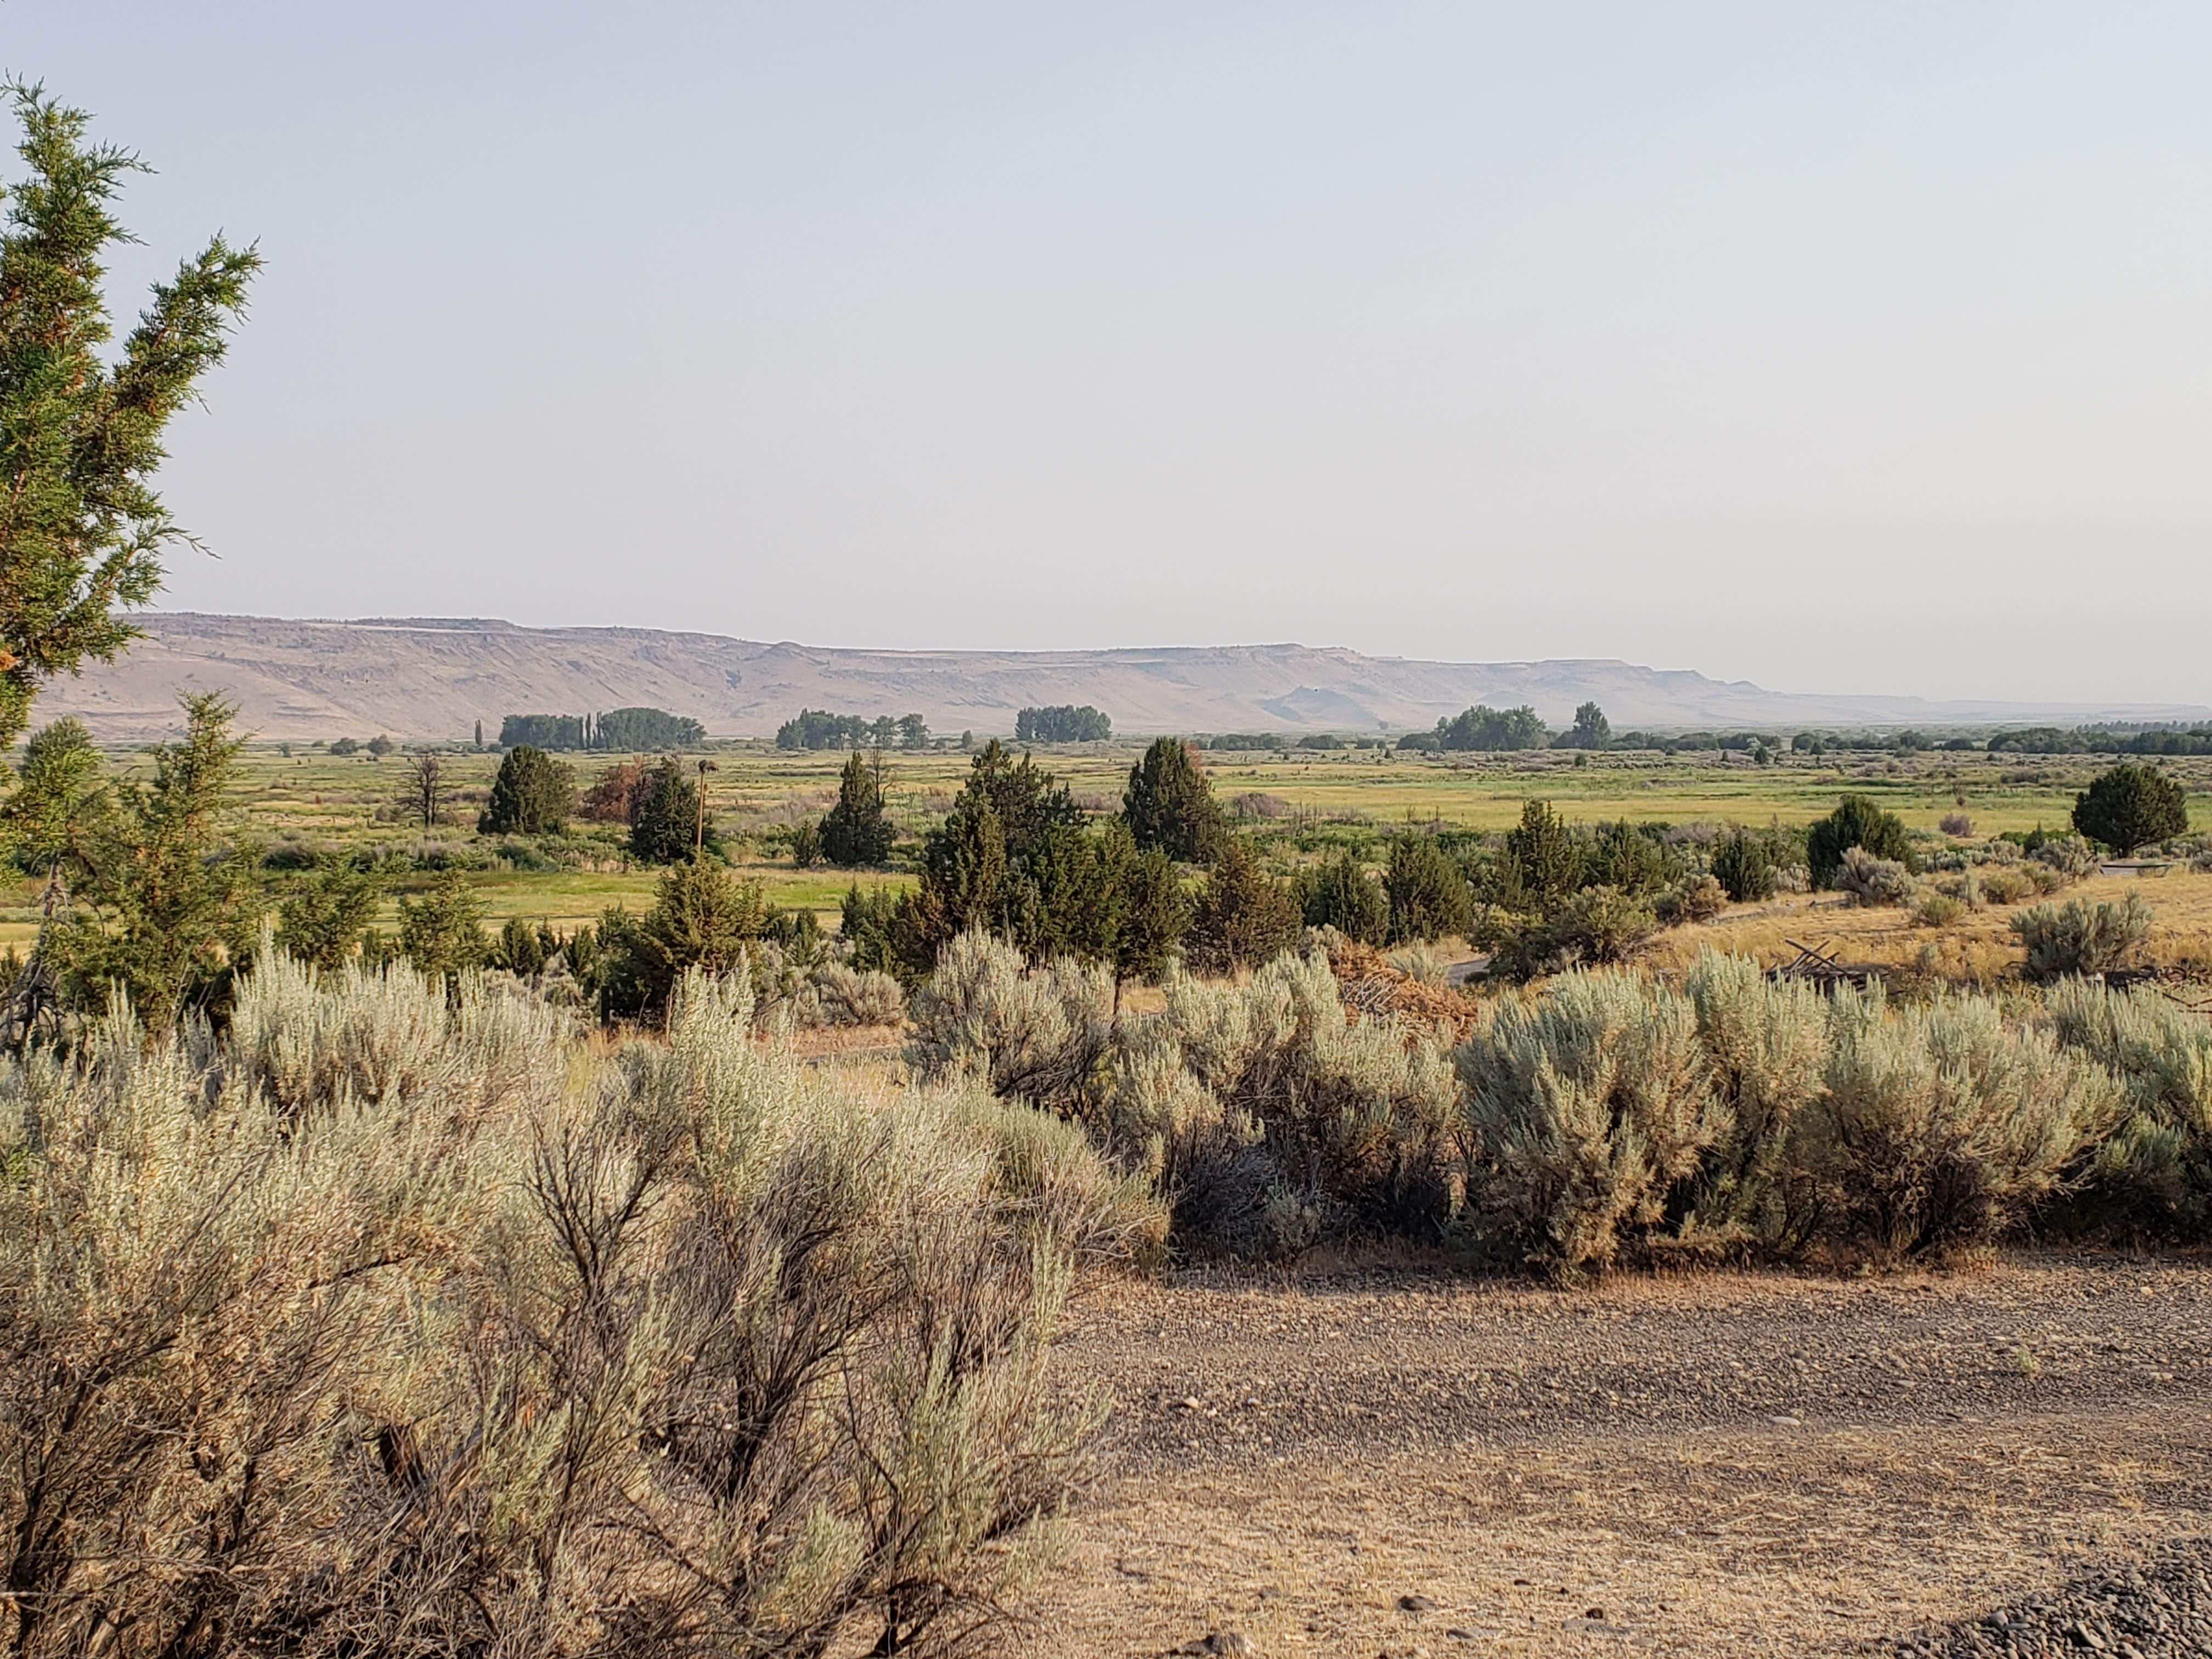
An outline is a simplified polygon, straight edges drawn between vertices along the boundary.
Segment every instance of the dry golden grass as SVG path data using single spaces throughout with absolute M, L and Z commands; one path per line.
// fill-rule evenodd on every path
M 1985 906 L 1940 929 L 1922 926 L 1903 908 L 1854 908 L 1836 894 L 1795 895 L 1731 908 L 1711 921 L 1670 929 L 1650 941 L 1643 959 L 1662 971 L 1685 969 L 1706 948 L 1753 957 L 1770 966 L 1796 956 L 1791 939 L 1827 950 L 1842 962 L 1925 973 L 1953 981 L 1988 986 L 2015 973 L 2023 955 L 2010 920 L 2027 906 Z M 2212 966 L 2212 874 L 2177 869 L 2159 876 L 2098 875 L 2068 890 L 2055 900 L 2122 901 L 2131 890 L 2141 890 L 2155 912 L 2146 953 L 2149 962 L 2192 967 Z

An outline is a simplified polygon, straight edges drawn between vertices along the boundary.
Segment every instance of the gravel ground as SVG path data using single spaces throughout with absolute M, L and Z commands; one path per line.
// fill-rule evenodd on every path
M 2142 1563 L 2080 1580 L 2053 1594 L 2033 1597 L 1976 1620 L 1918 1635 L 1896 1645 L 1899 1656 L 1937 1656 L 1941 1659 L 1981 1659 L 1984 1656 L 2110 1653 L 2120 1659 L 2154 1659 L 2212 1654 L 2212 1539 L 2194 1539 L 2167 1547 Z
M 2203 1609 L 2195 1556 L 2140 1619 L 2095 1585 L 2061 1593 L 2075 1574 L 2212 1528 L 2212 1264 L 2192 1259 L 2015 1257 L 1982 1272 L 1844 1280 L 1759 1274 L 1623 1279 L 1569 1293 L 1401 1268 L 1265 1278 L 1226 1272 L 1109 1289 L 1081 1305 L 1059 1359 L 1063 1378 L 1113 1394 L 1115 1474 L 1077 1517 L 1074 1561 L 1038 1599 L 1038 1652 L 1154 1655 L 1233 1634 L 1255 1653 L 1591 1652 L 1593 1641 L 1682 1653 L 2033 1653 L 2079 1623 L 2118 1653 L 2212 1652 L 2170 1644 Z M 2012 1625 L 1981 1622 L 1989 1607 L 2018 1606 Z

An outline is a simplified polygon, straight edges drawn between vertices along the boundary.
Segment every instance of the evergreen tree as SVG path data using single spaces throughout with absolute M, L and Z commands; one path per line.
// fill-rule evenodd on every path
M 462 973 L 483 965 L 489 948 L 483 929 L 485 908 L 483 899 L 459 868 L 447 868 L 428 891 L 415 899 L 403 898 L 398 905 L 400 949 L 418 972 L 451 982 Z
M 899 942 L 909 975 L 929 973 L 941 945 L 970 927 L 981 927 L 1033 955 L 1048 947 L 1053 928 L 1089 927 L 1066 915 L 1054 923 L 1041 892 L 1044 884 L 1079 888 L 1078 878 L 1055 878 L 1073 869 L 1081 851 L 1067 838 L 1080 832 L 1085 817 L 1066 786 L 1025 756 L 1017 763 L 995 738 L 972 759 L 968 780 L 945 822 L 924 837 L 920 887 L 902 901 Z
M 1116 904 L 1110 961 L 1115 977 L 1117 1012 L 1121 984 L 1131 980 L 1154 981 L 1164 973 L 1182 944 L 1191 922 L 1191 910 L 1171 860 L 1160 849 L 1137 849 L 1122 826 L 1109 825 L 1102 834 L 1120 842 L 1115 858 Z
M 643 920 L 637 934 L 642 949 L 641 970 L 653 1011 L 664 1007 L 670 992 L 685 970 L 695 966 L 718 975 L 734 973 L 764 933 L 770 920 L 761 883 L 740 878 L 719 864 L 684 862 L 675 866 L 660 877 L 654 905 Z
M 508 750 L 498 769 L 486 808 L 479 818 L 478 831 L 484 834 L 536 834 L 560 832 L 574 804 L 574 789 L 572 769 L 534 746 L 524 745 Z
M 1206 887 L 1194 909 L 1185 947 L 1193 967 L 1201 973 L 1226 974 L 1262 964 L 1297 945 L 1301 922 L 1286 886 L 1264 870 L 1246 837 L 1230 835 L 1222 840 Z
M 1601 825 L 1582 857 L 1583 868 L 1578 871 L 1575 885 L 1596 884 L 1609 885 L 1632 895 L 1648 896 L 1668 886 L 1675 873 L 1667 852 L 1651 835 L 1623 819 Z
M 2185 791 L 2181 784 L 2151 766 L 2131 763 L 2119 764 L 2101 774 L 2076 799 L 2071 821 L 2081 834 L 2124 856 L 2143 846 L 2185 834 L 2188 829 Z
M 320 861 L 313 871 L 289 883 L 279 904 L 276 943 L 293 957 L 325 972 L 336 972 L 351 957 L 374 915 L 379 896 L 376 880 L 337 858 Z
M 82 722 L 71 716 L 54 721 L 33 734 L 26 747 L 16 788 L 0 811 L 13 855 L 21 868 L 33 875 L 72 874 L 81 860 L 81 844 L 106 801 L 99 787 L 100 757 Z
M 1393 838 L 1383 884 L 1389 905 L 1389 937 L 1393 943 L 1431 939 L 1467 933 L 1473 921 L 1472 896 L 1463 876 L 1432 835 L 1408 830 Z
M 821 854 L 831 864 L 844 867 L 881 865 L 889 858 L 896 834 L 886 811 L 884 788 L 886 772 L 880 751 L 871 760 L 856 750 L 850 756 L 841 775 L 839 800 L 821 822 L 818 838 Z
M 150 1030 L 167 1030 L 185 1006 L 219 1001 L 228 989 L 232 964 L 249 960 L 258 932 L 262 903 L 249 857 L 226 841 L 223 798 L 242 744 L 231 735 L 232 707 L 213 693 L 181 698 L 188 721 L 183 740 L 154 748 L 151 783 L 124 782 L 85 840 L 78 896 L 84 906 L 51 937 L 51 953 L 77 1005 L 95 1006 L 110 984 L 122 988 Z
M 1777 887 L 1776 872 L 1764 840 L 1738 827 L 1722 837 L 1715 845 L 1711 860 L 1712 872 L 1733 902 L 1755 902 L 1772 897 Z
M 33 700 L 46 682 L 91 659 L 109 662 L 137 632 L 115 612 L 149 603 L 161 584 L 161 550 L 187 538 L 151 487 L 167 422 L 194 394 L 196 383 L 221 361 L 260 258 L 216 237 L 154 289 L 152 301 L 112 361 L 103 349 L 112 336 L 103 290 L 110 251 L 133 240 L 111 210 L 125 177 L 145 167 L 130 151 L 88 142 L 88 117 L 18 80 L 3 87 L 23 133 L 19 152 L 28 173 L 7 191 L 10 204 L 0 240 L 0 496 L 8 505 L 0 517 L 0 746 L 26 729 Z
M 1569 828 L 1546 800 L 1525 800 L 1521 823 L 1507 834 L 1507 851 L 1516 867 L 1520 889 L 1540 906 L 1576 890 L 1582 884 L 1582 854 Z
M 1158 848 L 1179 862 L 1209 863 L 1225 841 L 1226 830 L 1221 811 L 1193 750 L 1181 738 L 1162 737 L 1152 743 L 1131 773 L 1121 817 L 1139 848 Z
M 633 799 L 630 844 L 633 855 L 647 863 L 672 864 L 691 859 L 700 822 L 701 801 L 698 786 L 678 759 L 671 756 L 650 769 Z M 719 854 L 721 844 L 712 823 L 706 825 L 705 850 Z
M 1808 831 L 1808 861 L 1814 886 L 1824 889 L 1833 887 L 1844 853 L 1857 846 L 1876 858 L 1911 863 L 1911 856 L 1908 834 L 1900 819 L 1879 809 L 1866 797 L 1855 794 L 1843 797 L 1834 812 L 1813 824 Z
M 1359 944 L 1381 945 L 1389 939 L 1390 903 L 1381 883 L 1349 849 L 1301 878 L 1293 889 L 1306 927 L 1333 927 Z

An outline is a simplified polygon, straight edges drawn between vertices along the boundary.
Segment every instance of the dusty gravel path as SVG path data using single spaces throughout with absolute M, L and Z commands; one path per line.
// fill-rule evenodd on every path
M 1571 1293 L 1399 1270 L 1278 1279 L 1200 1274 L 1168 1285 L 1118 1286 L 1085 1303 L 1057 1361 L 1068 1383 L 1103 1383 L 1117 1400 L 1115 1474 L 1080 1510 L 1071 1565 L 1033 1600 L 1030 1651 L 1149 1656 L 1234 1629 L 1262 1654 L 1887 1652 L 1919 1632 L 2056 1589 L 2086 1565 L 2127 1560 L 2169 1537 L 2212 1534 L 2212 1262 L 2030 1256 L 1970 1274 L 1842 1280 L 1747 1275 L 1620 1282 Z

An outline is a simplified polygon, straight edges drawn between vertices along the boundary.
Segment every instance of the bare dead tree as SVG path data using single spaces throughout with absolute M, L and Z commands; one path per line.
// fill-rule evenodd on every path
M 402 799 L 411 816 L 418 817 L 424 828 L 434 827 L 438 821 L 449 792 L 442 757 L 431 752 L 416 755 L 406 769 Z

